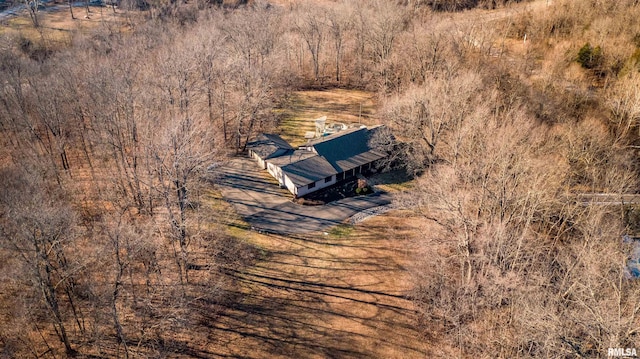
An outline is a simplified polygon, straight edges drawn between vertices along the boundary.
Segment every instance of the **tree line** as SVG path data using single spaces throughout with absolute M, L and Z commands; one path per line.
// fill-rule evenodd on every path
M 638 284 L 623 279 L 626 252 L 619 238 L 630 228 L 628 209 L 586 206 L 566 199 L 579 192 L 625 193 L 637 191 L 638 90 L 636 44 L 611 24 L 628 23 L 639 10 L 633 1 L 584 5 L 564 0 L 536 19 L 526 12 L 482 24 L 465 17 L 445 18 L 436 2 L 375 1 L 295 2 L 283 7 L 257 1 L 237 8 L 167 3 L 167 11 L 149 11 L 149 17 L 129 29 L 105 23 L 91 33 L 74 33 L 68 46 L 39 52 L 4 34 L 0 45 L 0 127 L 2 131 L 2 187 L 0 217 L 2 232 L 2 328 L 0 340 L 8 356 L 52 356 L 87 354 L 114 356 L 157 356 L 183 353 L 187 345 L 180 336 L 197 336 L 224 303 L 233 300 L 219 268 L 249 264 L 255 254 L 252 248 L 224 234 L 224 224 L 201 205 L 211 197 L 207 167 L 240 151 L 257 132 L 274 130 L 293 90 L 336 86 L 376 91 L 382 120 L 403 144 L 395 155 L 417 179 L 407 200 L 426 226 L 421 236 L 415 238 L 416 254 L 412 271 L 416 287 L 414 296 L 426 340 L 441 344 L 442 355 L 479 356 L 590 356 L 607 347 L 628 347 L 637 341 Z M 576 69 L 576 60 L 557 51 L 577 54 L 588 37 L 593 44 L 605 32 L 622 45 L 614 49 L 602 43 L 603 59 L 592 69 Z M 526 50 L 509 52 L 508 41 L 520 40 L 527 33 Z M 607 15 L 586 33 L 584 24 L 594 21 L 597 13 Z M 550 51 L 551 40 L 573 44 Z M 43 37 L 39 46 L 50 46 Z
M 225 235 L 223 216 L 202 205 L 211 202 L 211 177 L 206 169 L 240 151 L 256 133 L 273 130 L 279 121 L 277 109 L 287 105 L 291 89 L 340 85 L 373 88 L 392 82 L 387 66 L 397 35 L 408 27 L 408 8 L 381 1 L 375 3 L 342 3 L 333 8 L 302 4 L 282 8 L 263 3 L 232 9 L 221 7 L 194 11 L 183 4 L 166 14 L 150 11 L 147 19 L 128 27 L 105 22 L 92 32 L 74 32 L 65 47 L 50 41 L 41 30 L 37 39 L 3 34 L 0 44 L 0 127 L 2 131 L 2 186 L 6 189 L 0 197 L 2 238 L 2 327 L 0 341 L 7 356 L 57 357 L 66 355 L 159 356 L 182 352 L 188 344 L 175 338 L 195 336 L 194 329 L 214 320 L 218 310 L 234 299 L 232 283 L 226 283 L 220 267 L 247 265 L 255 253 L 246 243 Z
M 630 277 L 626 265 L 634 247 L 622 241 L 624 234 L 638 235 L 637 204 L 611 206 L 590 205 L 575 199 L 578 193 L 636 194 L 639 190 L 638 161 L 639 117 L 635 115 L 638 69 L 636 40 L 616 25 L 625 24 L 628 14 L 640 12 L 637 2 L 602 4 L 561 1 L 539 14 L 525 13 L 494 22 L 492 28 L 474 22 L 461 29 L 458 46 L 442 42 L 434 56 L 426 56 L 438 71 L 429 72 L 424 82 L 414 82 L 384 100 L 383 116 L 404 143 L 401 155 L 417 177 L 415 184 L 401 200 L 421 221 L 423 229 L 414 242 L 415 258 L 411 270 L 416 286 L 413 294 L 426 340 L 434 343 L 433 356 L 480 357 L 604 357 L 609 347 L 633 347 L 638 340 L 640 284 Z M 579 60 L 582 47 L 597 36 L 600 46 L 598 63 L 585 68 Z M 582 26 L 600 15 L 602 21 L 592 30 Z M 425 41 L 438 44 L 436 35 Z M 422 51 L 439 47 L 423 46 Z

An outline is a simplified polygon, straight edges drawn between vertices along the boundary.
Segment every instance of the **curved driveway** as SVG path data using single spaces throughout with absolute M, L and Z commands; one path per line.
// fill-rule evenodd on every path
M 246 157 L 234 159 L 218 170 L 220 176 L 218 182 L 223 196 L 228 202 L 232 203 L 237 212 L 256 229 L 268 232 L 279 233 L 301 233 L 321 231 L 340 223 L 361 211 L 389 204 L 391 197 L 388 193 L 377 193 L 370 195 L 347 198 L 322 206 L 305 206 L 293 203 L 291 194 L 285 189 L 280 188 L 275 180 L 266 171 L 259 168 L 256 162 Z

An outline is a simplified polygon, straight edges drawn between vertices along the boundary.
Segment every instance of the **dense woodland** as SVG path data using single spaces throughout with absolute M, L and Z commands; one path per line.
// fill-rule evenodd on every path
M 581 193 L 635 193 L 639 192 L 640 96 L 640 5 L 637 1 L 553 0 L 552 6 L 539 1 L 530 11 L 511 11 L 518 4 L 492 1 L 342 1 L 254 2 L 239 4 L 160 2 L 145 3 L 136 20 L 125 26 L 106 22 L 91 32 L 76 32 L 65 42 L 5 35 L 0 38 L 0 117 L 1 145 L 0 240 L 0 346 L 3 357 L 58 357 L 71 356 L 124 357 L 180 355 L 181 341 L 206 329 L 220 303 L 234 300 L 226 295 L 222 269 L 250 265 L 256 251 L 240 239 L 228 236 L 212 212 L 201 204 L 207 189 L 216 183 L 206 169 L 242 151 L 247 141 L 258 132 L 275 130 L 292 91 L 313 88 L 354 88 L 375 91 L 381 122 L 387 124 L 401 145 L 394 147 L 393 160 L 415 176 L 415 183 L 397 200 L 421 217 L 425 229 L 414 239 L 417 249 L 410 270 L 416 284 L 413 299 L 420 313 L 415 324 L 434 347 L 433 357 L 597 357 L 611 347 L 635 347 L 640 341 L 640 283 L 625 278 L 624 267 L 630 248 L 621 241 L 622 234 L 638 233 L 638 207 L 586 205 L 574 198 Z

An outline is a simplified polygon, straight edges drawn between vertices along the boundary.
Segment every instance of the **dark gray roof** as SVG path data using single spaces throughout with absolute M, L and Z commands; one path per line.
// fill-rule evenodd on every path
M 384 152 L 377 150 L 370 145 L 370 140 L 373 133 L 374 129 L 370 130 L 365 127 L 361 128 L 349 129 L 317 140 L 311 141 L 308 145 L 313 147 L 319 156 L 324 157 L 338 172 L 343 172 L 385 157 Z
M 337 160 L 336 164 L 342 172 L 350 170 L 386 157 L 386 154 L 380 151 L 375 150 L 371 150 L 366 152 L 354 155 L 343 160 Z
M 305 150 L 291 150 L 280 156 L 275 157 L 268 160 L 268 162 L 280 167 L 288 165 L 311 157 L 318 156 L 313 152 Z
M 385 153 L 371 144 L 371 136 L 383 126 L 379 126 L 369 129 L 365 127 L 348 129 L 332 135 L 308 142 L 306 147 L 313 147 L 315 152 L 308 150 L 293 150 L 289 144 L 277 135 L 264 134 L 247 146 L 256 152 L 264 159 L 268 159 L 268 162 L 280 167 L 296 186 L 300 187 L 372 162 L 385 157 Z
M 289 150 L 293 150 L 292 146 L 278 135 L 274 134 L 260 134 L 254 141 L 247 143 L 247 148 L 253 151 L 259 155 L 263 159 L 267 159 L 274 155 L 282 150 L 288 151 Z
M 307 185 L 333 175 L 337 174 L 337 172 L 331 164 L 326 159 L 321 156 L 316 155 L 308 151 L 304 151 L 314 155 L 281 167 L 283 172 L 289 177 L 296 187 Z
M 360 127 L 362 128 L 355 127 L 357 128 L 349 128 L 345 130 L 337 132 L 327 136 L 321 137 L 311 140 L 307 142 L 306 146 L 311 146 L 324 142 L 330 141 L 334 139 L 345 135 L 364 130 L 366 131 L 366 127 Z

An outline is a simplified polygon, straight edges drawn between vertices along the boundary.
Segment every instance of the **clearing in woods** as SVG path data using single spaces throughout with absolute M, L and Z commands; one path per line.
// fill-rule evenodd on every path
M 416 329 L 416 311 L 409 297 L 411 281 L 405 268 L 409 262 L 412 233 L 417 231 L 408 212 L 392 211 L 354 226 L 339 225 L 327 231 L 285 236 L 247 231 L 241 236 L 259 248 L 261 255 L 256 264 L 241 271 L 231 270 L 229 274 L 237 285 L 237 293 L 232 293 L 235 299 L 211 325 L 213 330 L 206 339 L 214 346 L 210 351 L 224 357 L 259 358 L 423 358 L 428 356 L 427 345 Z M 329 120 L 350 123 L 357 122 L 362 101 L 364 123 L 372 122 L 373 104 L 370 94 L 357 91 L 335 90 L 331 91 L 307 91 L 295 93 L 282 126 L 286 138 L 296 143 L 302 143 L 305 124 L 322 115 L 329 115 Z
M 281 110 L 283 119 L 280 124 L 281 136 L 295 146 L 305 143 L 304 134 L 309 131 L 315 131 L 315 119 L 327 115 L 327 124 L 337 123 L 373 125 L 378 123 L 374 117 L 375 112 L 373 94 L 369 92 L 343 89 L 335 89 L 331 90 L 299 91 L 293 93 L 286 106 Z
M 12 9 L 0 12 L 0 35 L 6 35 L 21 38 L 32 42 L 37 45 L 41 45 L 46 42 L 51 46 L 63 47 L 71 44 L 74 32 L 89 32 L 99 30 L 108 33 L 130 31 L 134 24 L 139 22 L 146 12 L 138 11 L 125 11 L 118 9 L 114 10 L 109 6 L 79 6 L 78 2 L 73 8 L 75 19 L 71 19 L 71 15 L 67 3 L 47 3 L 37 14 L 40 27 L 36 29 L 29 17 L 28 12 L 19 5 L 16 9 Z
M 238 293 L 233 293 L 235 298 L 210 325 L 212 330 L 206 339 L 215 346 L 208 351 L 224 357 L 247 358 L 423 358 L 428 356 L 427 345 L 416 330 L 416 317 L 413 303 L 407 296 L 411 288 L 411 282 L 405 269 L 410 249 L 410 232 L 417 230 L 408 224 L 407 213 L 394 211 L 353 226 L 340 225 L 325 233 L 288 236 L 255 233 L 249 237 L 251 242 L 260 248 L 262 259 L 247 269 L 229 273 L 237 285 Z

